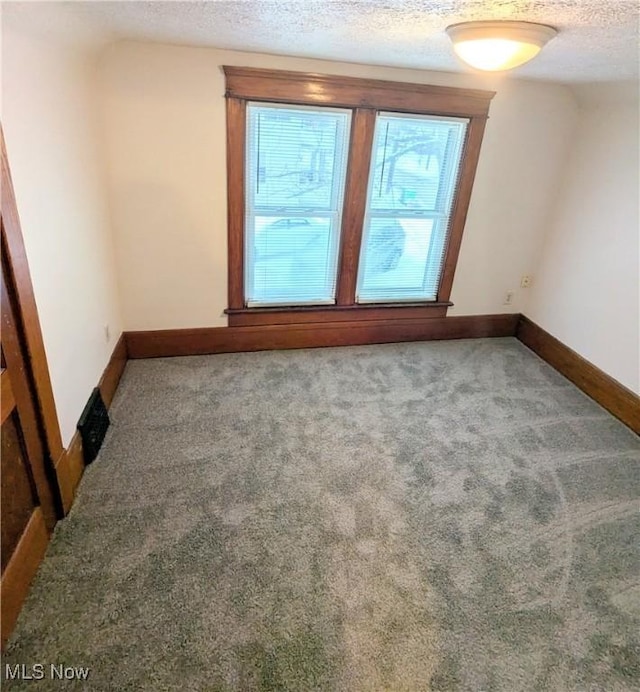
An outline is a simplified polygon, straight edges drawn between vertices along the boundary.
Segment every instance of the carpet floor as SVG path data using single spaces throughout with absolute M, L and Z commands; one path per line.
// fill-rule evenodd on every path
M 596 692 L 640 689 L 640 439 L 514 339 L 491 339 L 133 361 L 128 364 L 111 411 L 113 424 L 98 459 L 87 469 L 70 516 L 59 524 L 2 662 L 90 667 L 88 682 L 68 681 L 64 689 L 113 690 L 402 692 L 423 690 Z M 61 689 L 46 669 L 43 681 L 5 681 L 6 689 Z

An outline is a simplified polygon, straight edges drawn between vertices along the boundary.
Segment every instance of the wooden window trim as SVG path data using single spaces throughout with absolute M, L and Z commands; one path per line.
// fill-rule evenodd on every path
M 357 304 L 353 305 L 251 308 L 235 310 L 230 308 L 225 311 L 228 316 L 230 326 L 235 327 L 280 324 L 290 324 L 358 321 L 385 320 L 444 317 L 448 308 L 453 303 L 429 303 Z
M 226 79 L 226 96 L 246 100 L 351 108 L 361 107 L 377 110 L 470 117 L 476 116 L 486 118 L 490 102 L 496 92 L 419 84 L 309 73 L 228 66 L 222 66 Z
M 410 310 L 419 310 L 421 316 L 444 316 L 448 306 L 474 179 L 490 103 L 496 92 L 318 74 L 224 66 L 227 109 L 228 281 L 229 326 L 306 323 L 316 321 L 342 321 L 347 313 L 350 319 L 393 319 L 408 316 Z M 282 103 L 349 108 L 353 111 L 338 266 L 338 279 L 335 306 L 247 308 L 244 295 L 244 261 L 246 104 L 248 100 Z M 445 251 L 443 268 L 436 300 L 422 303 L 358 305 L 354 300 L 376 116 L 380 110 L 469 118 Z
M 228 221 L 228 303 L 230 308 L 237 308 L 244 307 L 244 236 L 245 214 L 245 181 L 244 177 L 246 134 L 246 101 L 228 97 L 226 110 L 227 120 L 227 173 L 228 205 L 227 209 Z

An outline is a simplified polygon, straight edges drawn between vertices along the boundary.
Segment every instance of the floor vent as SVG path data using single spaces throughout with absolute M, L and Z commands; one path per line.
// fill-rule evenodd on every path
M 78 424 L 78 428 L 82 439 L 85 465 L 91 463 L 96 457 L 104 440 L 107 430 L 110 424 L 108 413 L 100 392 L 99 388 L 96 387 L 93 391 L 89 400 L 83 411 Z

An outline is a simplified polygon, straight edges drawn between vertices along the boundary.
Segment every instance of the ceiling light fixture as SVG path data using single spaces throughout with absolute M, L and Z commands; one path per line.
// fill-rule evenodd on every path
M 557 30 L 549 26 L 527 22 L 513 21 L 474 21 L 455 24 L 447 27 L 446 31 L 452 42 L 456 53 L 464 62 L 477 69 L 488 71 L 498 71 L 512 69 L 527 62 L 537 55 L 545 44 L 557 34 Z

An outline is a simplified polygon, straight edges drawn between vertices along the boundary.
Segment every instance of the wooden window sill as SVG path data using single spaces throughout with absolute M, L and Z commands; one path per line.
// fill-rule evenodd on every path
M 355 322 L 373 320 L 420 319 L 445 317 L 448 309 L 453 303 L 447 301 L 441 302 L 394 304 L 375 304 L 367 305 L 282 307 L 225 309 L 230 327 L 257 326 L 266 325 L 341 322 Z

